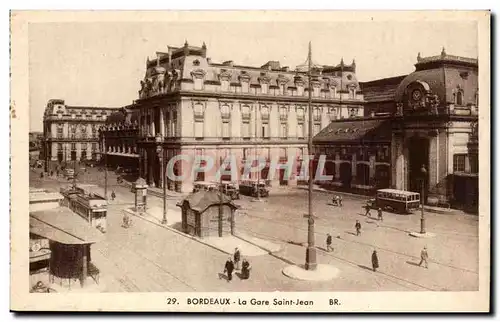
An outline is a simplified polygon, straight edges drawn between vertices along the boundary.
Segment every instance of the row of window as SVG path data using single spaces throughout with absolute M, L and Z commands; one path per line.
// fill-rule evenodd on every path
M 288 96 L 303 96 L 307 95 L 307 91 L 302 86 L 298 86 L 296 88 L 289 88 L 285 83 L 278 86 L 269 87 L 269 84 L 262 83 L 259 87 L 251 88 L 249 82 L 242 82 L 238 84 L 241 86 L 231 86 L 229 81 L 222 79 L 220 88 L 222 92 L 247 93 L 257 95 L 262 94 Z M 337 89 L 334 87 L 329 89 L 317 87 L 313 87 L 312 97 L 331 98 L 337 98 Z M 194 90 L 204 90 L 204 80 L 201 78 L 194 78 Z M 349 89 L 349 98 L 354 99 L 356 96 L 356 89 L 353 87 Z
M 81 150 L 87 150 L 88 147 L 87 143 L 80 143 Z M 91 145 L 90 146 L 92 151 L 97 151 L 97 143 L 91 143 Z M 63 144 L 59 143 L 57 147 L 58 152 L 62 152 L 64 149 Z M 71 150 L 76 150 L 77 148 L 76 143 L 71 143 Z
M 85 120 L 83 119 L 92 120 L 102 120 L 102 121 L 106 120 L 107 116 L 108 115 L 99 115 L 91 114 L 93 115 L 83 114 L 85 115 L 77 114 L 71 114 L 71 119 L 80 119 Z M 58 113 L 58 118 L 61 119 L 63 118 L 63 114 L 62 113 Z
M 256 151 L 255 148 L 243 148 L 242 153 L 243 151 L 242 155 L 243 161 L 250 157 L 254 157 Z M 259 148 L 259 155 L 269 160 L 271 159 L 271 148 Z M 287 159 L 287 148 L 279 148 L 279 155 L 280 159 Z M 230 150 L 227 149 L 220 151 L 220 154 L 224 160 L 224 158 L 230 154 Z M 301 158 L 304 154 L 304 148 L 297 148 L 297 157 Z M 198 156 L 204 155 L 204 149 L 196 149 L 194 153 Z

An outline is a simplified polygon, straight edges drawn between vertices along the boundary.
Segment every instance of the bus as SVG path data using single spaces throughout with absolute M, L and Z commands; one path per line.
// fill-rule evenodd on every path
M 376 192 L 376 198 L 373 205 L 377 208 L 388 209 L 400 213 L 411 213 L 414 209 L 418 209 L 420 206 L 420 194 L 418 193 L 408 191 L 392 189 L 381 189 Z

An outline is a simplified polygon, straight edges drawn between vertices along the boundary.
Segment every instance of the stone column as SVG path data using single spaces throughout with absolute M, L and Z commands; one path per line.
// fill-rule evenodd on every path
M 375 184 L 375 178 L 376 168 L 375 164 L 376 160 L 376 156 L 375 155 L 371 155 L 369 158 L 369 184 L 374 186 Z
M 351 175 L 352 179 L 351 178 L 351 183 L 357 184 L 356 178 L 357 176 L 356 169 L 357 171 L 357 158 L 356 153 L 353 153 L 352 156 L 351 167 L 352 171 Z
M 335 156 L 335 182 L 340 182 L 340 157 L 339 153 L 336 153 Z
M 439 180 L 438 176 L 439 174 L 439 135 L 429 136 L 429 170 L 428 168 L 429 175 L 428 179 L 429 181 L 429 185 L 428 187 L 430 192 L 434 192 L 437 184 Z
M 57 161 L 58 156 L 57 143 L 48 143 L 50 144 L 51 152 L 51 160 L 53 161 Z
M 150 125 L 151 133 L 153 137 L 156 136 L 155 121 L 155 116 L 154 109 L 150 109 L 150 113 L 149 111 L 150 117 Z
M 160 111 L 160 133 L 162 137 L 165 137 L 165 130 L 164 113 L 164 107 L 159 107 Z

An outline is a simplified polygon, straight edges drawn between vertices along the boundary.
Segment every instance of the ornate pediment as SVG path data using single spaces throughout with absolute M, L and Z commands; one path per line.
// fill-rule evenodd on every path
M 232 77 L 232 72 L 230 70 L 222 69 L 221 69 L 219 74 L 218 76 L 220 81 L 230 81 Z
M 277 79 L 276 80 L 277 85 L 280 86 L 278 85 L 283 85 L 289 82 L 290 80 L 290 79 L 281 74 L 279 74 Z
M 259 77 L 258 78 L 259 83 L 264 84 L 269 84 L 271 80 L 271 77 L 266 73 L 261 73 Z
M 197 69 L 192 71 L 191 72 L 191 76 L 196 79 L 201 79 L 205 77 L 206 73 L 206 71 L 202 69 Z
M 240 75 L 238 76 L 238 80 L 241 82 L 248 82 L 246 83 L 250 82 L 251 77 L 250 76 L 246 71 L 242 71 Z

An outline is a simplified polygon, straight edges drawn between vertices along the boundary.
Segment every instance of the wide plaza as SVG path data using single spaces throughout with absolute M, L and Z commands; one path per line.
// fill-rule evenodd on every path
M 332 265 L 341 271 L 337 278 L 326 282 L 310 282 L 291 279 L 282 274 L 282 269 L 292 264 L 304 265 L 307 240 L 307 190 L 302 187 L 272 187 L 270 196 L 261 202 L 253 202 L 252 198 L 244 196 L 235 202 L 241 207 L 236 216 L 236 231 L 249 236 L 254 236 L 281 246 L 279 251 L 248 258 L 252 266 L 252 274 L 249 280 L 234 279 L 230 284 L 223 277 L 223 266 L 229 254 L 139 217 L 135 218 L 133 226 L 127 229 L 121 227 L 123 208 L 133 204 L 133 195 L 128 184 L 116 184 L 116 174 L 108 171 L 108 194 L 115 191 L 116 199 L 109 202 L 108 217 L 108 229 L 105 240 L 92 246 L 93 261 L 100 267 L 104 290 L 110 292 L 177 291 L 412 291 L 472 291 L 478 289 L 478 224 L 481 217 L 457 212 L 447 214 L 425 213 L 427 230 L 435 234 L 433 238 L 415 238 L 408 235 L 412 231 L 418 231 L 420 223 L 420 213 L 401 215 L 384 212 L 383 222 L 376 220 L 376 212 L 372 210 L 372 218 L 365 217 L 362 207 L 366 202 L 367 197 L 343 194 L 343 207 L 331 205 L 332 193 L 313 191 L 313 210 L 315 217 L 315 239 L 318 263 Z M 40 169 L 30 171 L 30 186 L 58 190 L 62 185 L 70 183 L 60 177 L 40 176 Z M 79 176 L 78 182 L 104 185 L 104 172 L 90 168 Z M 179 211 L 176 205 L 183 195 L 169 194 L 166 201 L 168 212 Z M 428 249 L 430 260 L 428 269 L 418 266 L 421 250 L 424 246 Z M 163 199 L 150 194 L 148 200 L 149 208 L 162 208 Z M 371 271 L 371 253 L 377 249 L 380 265 L 378 272 Z M 327 232 L 333 236 L 333 252 L 327 252 L 325 243 Z M 356 236 L 354 226 L 357 219 L 362 226 L 362 235 Z

